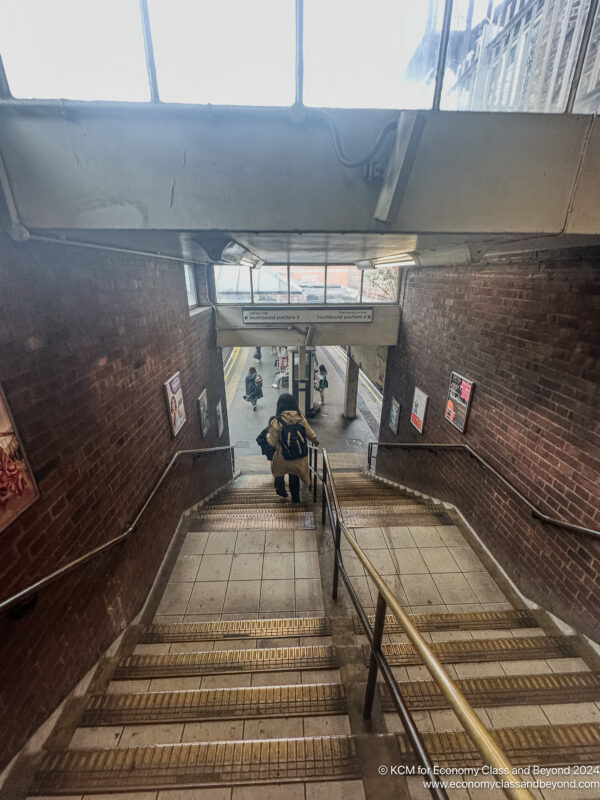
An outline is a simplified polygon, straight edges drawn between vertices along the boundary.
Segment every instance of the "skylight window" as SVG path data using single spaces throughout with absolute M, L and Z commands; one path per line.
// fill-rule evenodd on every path
M 134 101 L 146 101 L 150 99 L 141 21 L 138 0 L 11 0 L 0 0 L 0 51 L 11 92 L 15 98 Z
M 443 0 L 424 2 L 389 0 L 372 0 L 368 3 L 350 3 L 345 0 L 305 0 L 304 17 L 304 49 L 305 67 L 304 98 L 307 105 L 322 107 L 368 108 L 428 108 L 432 101 L 444 4 Z
M 173 0 L 150 0 L 149 5 L 151 29 L 155 55 L 159 93 L 162 101 L 183 103 L 231 105 L 286 106 L 293 104 L 295 95 L 295 6 L 292 0 Z

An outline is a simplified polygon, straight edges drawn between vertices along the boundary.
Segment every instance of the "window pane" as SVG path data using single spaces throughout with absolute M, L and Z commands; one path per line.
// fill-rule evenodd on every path
M 234 265 L 215 265 L 214 269 L 216 298 L 218 303 L 251 303 L 250 275 L 250 268 Z
M 360 300 L 360 294 L 361 272 L 355 265 L 348 266 L 327 266 L 327 288 L 326 299 L 327 303 L 358 303 Z
M 350 3 L 345 0 L 305 0 L 304 21 L 304 46 L 305 68 L 304 97 L 307 105 L 326 107 L 367 108 L 429 108 L 432 103 L 444 1 L 416 2 L 412 0 L 372 0 L 368 3 Z
M 442 103 L 444 109 L 491 111 L 564 112 L 589 6 L 591 0 L 576 0 L 548 2 L 540 0 L 508 4 L 499 0 L 455 0 L 454 4 Z M 592 67 L 588 77 L 593 81 L 594 75 Z
M 156 0 L 150 0 L 149 6 L 160 100 L 172 102 L 230 105 L 262 105 L 281 106 L 292 105 L 295 97 L 295 3 L 289 0 Z
M 290 302 L 295 303 L 324 303 L 324 290 L 325 270 L 324 266 L 290 266 Z
M 287 283 L 287 266 L 272 266 L 266 267 L 264 266 L 259 269 L 253 269 L 252 274 L 254 302 L 257 303 L 288 304 Z
M 374 269 L 365 270 L 364 275 L 362 301 L 364 303 L 393 303 L 397 302 L 397 294 L 399 274 L 399 267 L 378 267 Z
M 194 306 L 198 304 L 196 283 L 195 278 L 194 269 L 192 265 L 186 264 L 184 265 L 186 288 L 188 303 L 190 307 Z
M 150 99 L 140 14 L 138 0 L 104 0 L 100 3 L 84 0 L 3 0 L 1 4 L 0 50 L 12 95 L 18 98 L 138 101 L 146 101 Z
M 574 108 L 575 113 L 598 113 L 600 109 L 600 5 L 597 10 L 593 28 L 585 59 Z

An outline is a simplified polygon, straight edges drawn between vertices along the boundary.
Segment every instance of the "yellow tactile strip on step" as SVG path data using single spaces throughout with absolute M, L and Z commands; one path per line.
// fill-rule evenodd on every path
M 582 764 L 597 765 L 600 761 L 600 724 L 581 724 L 511 728 L 490 730 L 491 735 L 499 744 L 510 761 L 515 765 L 534 764 L 569 765 Z M 422 733 L 425 747 L 434 763 L 439 765 L 461 767 L 482 765 L 481 757 L 474 747 L 467 733 L 460 731 L 454 732 Z M 405 736 L 401 734 L 398 738 L 402 755 L 402 763 L 416 764 L 411 747 Z M 598 779 L 596 775 L 591 778 Z
M 194 531 L 220 531 L 243 530 L 310 529 L 315 529 L 314 514 L 311 512 L 288 511 L 284 513 L 276 512 L 270 513 L 249 509 L 232 512 L 210 511 L 210 509 L 204 513 L 196 512 L 191 515 Z
M 231 650 L 191 653 L 175 653 L 160 655 L 134 655 L 120 659 L 115 670 L 114 680 L 122 680 L 177 676 L 196 676 L 226 673 L 329 669 L 339 666 L 334 647 L 328 645 L 311 646 Z
M 574 648 L 570 637 L 557 636 L 557 637 L 540 636 L 509 638 L 445 641 L 432 643 L 428 646 L 442 663 L 536 659 L 571 657 L 579 655 Z M 422 663 L 422 659 L 409 643 L 382 644 L 382 651 L 391 666 L 417 665 Z M 369 657 L 369 648 L 365 645 L 364 649 L 366 661 Z
M 454 524 L 448 514 L 443 510 L 432 512 L 428 510 L 416 512 L 397 508 L 381 506 L 378 511 L 374 511 L 348 508 L 342 505 L 342 511 L 345 523 L 349 527 L 406 526 L 437 526 Z
M 352 780 L 360 777 L 360 765 L 355 740 L 350 736 L 332 736 L 286 739 L 216 742 L 92 750 L 78 750 L 49 753 L 44 756 L 30 792 L 37 795 L 66 794 L 80 795 L 84 794 L 166 788 L 184 788 L 333 780 Z
M 144 643 L 206 641 L 247 638 L 258 639 L 276 637 L 292 637 L 330 635 L 331 629 L 329 619 L 321 617 L 300 617 L 296 618 L 237 620 L 210 621 L 195 623 L 181 623 L 150 625 L 142 634 L 140 641 Z
M 342 684 L 336 683 L 312 684 L 182 691 L 99 695 L 90 696 L 79 724 L 83 726 L 110 725 L 123 725 L 237 719 L 260 717 L 278 717 L 339 714 L 346 712 L 345 690 Z
M 566 701 L 574 703 L 587 701 L 595 702 L 600 700 L 600 672 L 583 672 L 582 673 L 542 674 L 471 678 L 455 680 L 455 684 L 466 697 L 470 704 L 479 707 L 488 707 L 509 705 L 562 703 Z M 449 708 L 450 704 L 435 682 L 428 681 L 419 681 L 401 682 L 402 695 L 410 710 L 435 710 Z M 380 694 L 383 710 L 387 712 L 396 710 L 390 694 L 385 685 L 380 685 Z
M 539 624 L 531 613 L 525 610 L 508 610 L 504 611 L 418 614 L 409 614 L 410 621 L 422 632 L 457 630 L 472 630 L 505 629 L 535 627 Z M 389 634 L 401 634 L 405 631 L 392 614 L 386 614 L 384 633 Z M 358 617 L 354 616 L 354 631 L 359 634 L 365 632 Z M 369 615 L 369 620 L 372 626 L 374 625 L 375 615 Z

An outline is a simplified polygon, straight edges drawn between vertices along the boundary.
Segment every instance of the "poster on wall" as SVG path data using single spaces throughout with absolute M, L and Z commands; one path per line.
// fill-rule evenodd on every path
M 467 379 L 455 372 L 452 372 L 445 409 L 444 417 L 448 421 L 462 433 L 465 431 L 474 385 L 473 381 Z
M 177 436 L 185 422 L 186 418 L 181 385 L 180 373 L 176 372 L 164 385 L 165 393 L 169 416 L 170 423 L 173 436 Z
M 222 404 L 222 400 L 219 400 L 216 407 L 217 427 L 218 438 L 221 438 L 224 430 L 224 422 Z
M 5 529 L 39 497 L 39 492 L 9 409 L 4 393 L 0 386 L 0 531 Z
M 210 427 L 210 423 L 208 409 L 207 389 L 204 389 L 198 398 L 198 408 L 201 426 L 201 433 L 202 437 L 205 437 Z
M 399 426 L 400 404 L 396 399 L 397 398 L 392 397 L 392 402 L 390 410 L 389 421 L 388 423 L 389 427 L 395 435 L 397 435 Z
M 428 396 L 421 390 L 417 387 L 415 387 L 411 415 L 411 424 L 421 433 L 423 433 L 424 420 L 426 412 L 428 400 Z

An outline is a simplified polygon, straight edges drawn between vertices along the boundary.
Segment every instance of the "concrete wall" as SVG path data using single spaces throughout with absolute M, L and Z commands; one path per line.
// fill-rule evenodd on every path
M 189 316 L 182 265 L 30 243 L 21 246 L 7 240 L 4 221 L 0 235 L 0 378 L 40 490 L 39 500 L 1 533 L 0 583 L 2 600 L 123 531 L 136 514 L 169 458 L 176 450 L 227 443 L 227 432 L 217 441 L 215 403 L 221 398 L 225 409 L 223 376 L 211 312 Z M 40 592 L 34 609 L 21 619 L 0 616 L 0 639 L 4 648 L 0 664 L 0 728 L 3 737 L 0 769 L 60 702 L 141 607 L 183 509 L 213 490 L 231 472 L 223 455 L 182 460 L 131 538 Z M 171 437 L 162 383 L 180 370 L 188 420 L 176 438 Z M 207 386 L 212 425 L 206 439 L 201 439 L 196 399 Z
M 373 219 L 380 185 L 365 182 L 360 169 L 345 169 L 336 158 L 330 131 L 323 115 L 314 110 L 298 113 L 286 110 L 117 105 L 64 102 L 52 104 L 0 103 L 0 148 L 24 225 L 40 228 L 141 229 L 259 231 L 303 231 L 439 233 L 599 233 L 600 215 L 596 189 L 600 175 L 600 122 L 589 116 L 548 114 L 421 112 L 426 123 L 397 217 L 385 225 Z M 385 122 L 399 118 L 396 111 L 332 110 L 346 152 L 351 159 L 366 153 Z M 386 164 L 386 149 L 377 155 L 380 163 Z
M 595 257 L 550 259 L 543 254 L 529 260 L 487 264 L 477 269 L 436 268 L 410 270 L 404 275 L 403 314 L 398 346 L 390 348 L 380 434 L 385 441 L 467 443 L 491 463 L 543 512 L 600 530 L 600 424 L 598 418 L 600 390 L 600 257 Z M 380 448 L 378 471 L 410 486 L 456 504 L 526 595 L 593 637 L 600 638 L 600 540 L 540 523 L 468 454 L 430 454 Z M 450 375 L 453 370 L 476 382 L 467 430 L 463 436 L 443 418 Z M 409 422 L 415 384 L 430 397 L 423 436 Z M 396 438 L 387 425 L 392 396 L 401 401 L 400 429 Z
M 382 391 L 385 383 L 385 378 L 387 366 L 388 346 L 367 346 L 353 345 L 351 349 L 352 355 L 362 370 L 373 383 Z
M 229 306 L 223 305 L 217 307 L 218 342 L 220 347 L 229 346 L 280 345 L 291 346 L 304 345 L 306 338 L 306 330 L 310 323 L 300 322 L 294 325 L 244 324 L 242 306 Z M 400 313 L 398 305 L 374 305 L 372 322 L 318 323 L 313 326 L 312 344 L 324 346 L 338 344 L 351 345 L 362 343 L 367 345 L 392 344 L 396 343 Z M 282 306 L 281 309 L 290 309 L 302 315 L 303 307 L 299 304 L 294 306 Z M 325 308 L 333 313 L 339 309 L 333 304 Z M 255 307 L 260 310 L 260 304 Z

